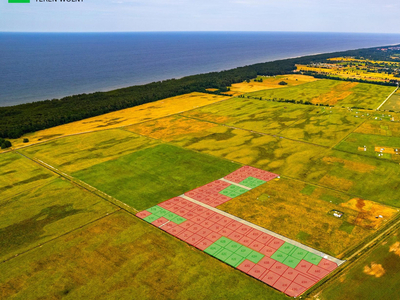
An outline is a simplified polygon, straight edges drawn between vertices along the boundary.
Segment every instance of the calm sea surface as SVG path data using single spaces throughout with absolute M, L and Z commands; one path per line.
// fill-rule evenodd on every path
M 0 106 L 5 106 L 41 100 L 56 98 L 74 94 L 108 90 L 160 80 L 213 71 L 217 71 L 255 63 L 303 55 L 393 44 L 400 44 L 400 35 L 384 34 L 304 33 L 275 32 L 247 33 L 240 32 L 188 33 L 178 33 L 0 33 Z

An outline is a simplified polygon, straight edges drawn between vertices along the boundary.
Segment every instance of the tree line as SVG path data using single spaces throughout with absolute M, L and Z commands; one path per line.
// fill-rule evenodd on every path
M 325 62 L 330 58 L 341 56 L 350 56 L 368 59 L 381 60 L 389 60 L 393 55 L 392 50 L 382 51 L 377 48 L 370 48 L 307 56 L 255 64 L 224 71 L 188 76 L 178 79 L 172 79 L 124 88 L 106 92 L 99 92 L 75 95 L 62 98 L 35 102 L 5 107 L 0 107 L 0 138 L 18 138 L 24 134 L 56 126 L 115 111 L 167 98 L 192 92 L 207 92 L 206 89 L 213 88 L 218 89 L 219 93 L 227 91 L 232 84 L 241 82 L 262 76 L 271 76 L 292 73 L 296 68 L 296 64 L 304 64 Z

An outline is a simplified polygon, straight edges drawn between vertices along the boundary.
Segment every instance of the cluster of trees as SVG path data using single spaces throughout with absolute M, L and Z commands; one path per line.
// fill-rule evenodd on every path
M 58 99 L 47 100 L 7 107 L 0 107 L 0 138 L 17 138 L 28 132 L 32 132 L 83 119 L 166 98 L 193 92 L 205 92 L 209 88 L 214 88 L 222 92 L 227 91 L 232 84 L 256 78 L 260 75 L 269 76 L 288 74 L 295 70 L 295 65 L 324 62 L 329 58 L 341 56 L 352 56 L 378 60 L 385 60 L 389 52 L 375 48 L 315 55 L 256 64 L 219 72 L 215 72 L 190 76 L 179 79 L 173 79 L 162 81 L 110 91 L 76 95 Z
M 10 148 L 12 146 L 11 142 L 2 138 L 0 138 L 0 148 L 3 149 Z

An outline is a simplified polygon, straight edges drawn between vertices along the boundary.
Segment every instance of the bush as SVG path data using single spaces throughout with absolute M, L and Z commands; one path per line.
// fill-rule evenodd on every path
M 23 143 L 28 143 L 29 141 L 29 139 L 25 138 L 23 139 Z
M 278 83 L 280 84 L 278 85 L 287 85 L 288 83 L 284 81 L 282 81 Z
M 3 140 L 2 144 L 1 145 L 1 149 L 11 148 L 10 147 L 12 146 L 11 142 L 7 140 Z

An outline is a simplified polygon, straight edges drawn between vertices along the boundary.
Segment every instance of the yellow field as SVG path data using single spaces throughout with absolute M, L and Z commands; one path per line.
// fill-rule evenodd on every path
M 375 148 L 375 152 L 382 153 L 392 154 L 397 155 L 395 154 L 400 154 L 400 147 L 398 148 L 386 147 L 382 147 L 376 146 Z
M 342 82 L 338 85 L 334 86 L 330 92 L 322 94 L 319 96 L 311 100 L 312 104 L 326 104 L 333 105 L 337 104 L 338 101 L 344 99 L 352 94 L 354 93 L 352 92 L 354 91 L 350 90 L 359 84 L 356 82 Z
M 157 139 L 161 139 L 165 141 L 171 141 L 180 137 L 186 136 L 189 134 L 192 136 L 202 136 L 204 131 L 211 128 L 219 126 L 217 124 L 206 122 L 175 115 L 176 116 L 172 116 L 151 121 L 126 127 L 125 129 L 134 132 L 153 138 Z
M 313 67 L 304 65 L 297 65 L 297 71 L 301 72 L 301 71 L 305 72 L 309 71 L 318 73 L 330 76 L 334 76 L 347 78 L 368 80 L 371 81 L 388 81 L 394 79 L 399 79 L 392 74 L 378 73 L 368 72 L 362 69 L 348 68 L 340 67 L 342 66 L 331 65 L 323 67 L 316 67 L 318 66 Z
M 150 103 L 114 112 L 55 127 L 22 136 L 21 138 L 11 141 L 14 147 L 19 147 L 39 142 L 56 138 L 62 136 L 75 134 L 85 132 L 95 131 L 125 126 L 163 117 L 186 111 L 224 100 L 229 99 L 227 96 L 214 95 L 195 92 L 192 93 L 165 99 Z M 23 138 L 28 138 L 30 143 L 22 143 Z
M 329 61 L 346 62 L 359 62 L 363 63 L 364 62 L 368 62 L 378 64 L 385 64 L 394 65 L 398 65 L 400 64 L 399 62 L 383 61 L 376 61 L 365 59 L 357 59 L 350 57 L 339 57 L 335 58 L 332 58 L 328 59 Z
M 290 74 L 289 75 L 285 75 L 269 77 L 258 77 L 263 79 L 263 82 L 260 82 L 252 80 L 249 83 L 245 82 L 233 84 L 232 85 L 229 92 L 225 93 L 226 94 L 237 96 L 246 93 L 269 89 L 281 88 L 299 85 L 301 84 L 318 80 L 311 76 L 308 76 L 297 74 L 294 75 Z M 278 85 L 282 81 L 286 81 L 287 85 Z

